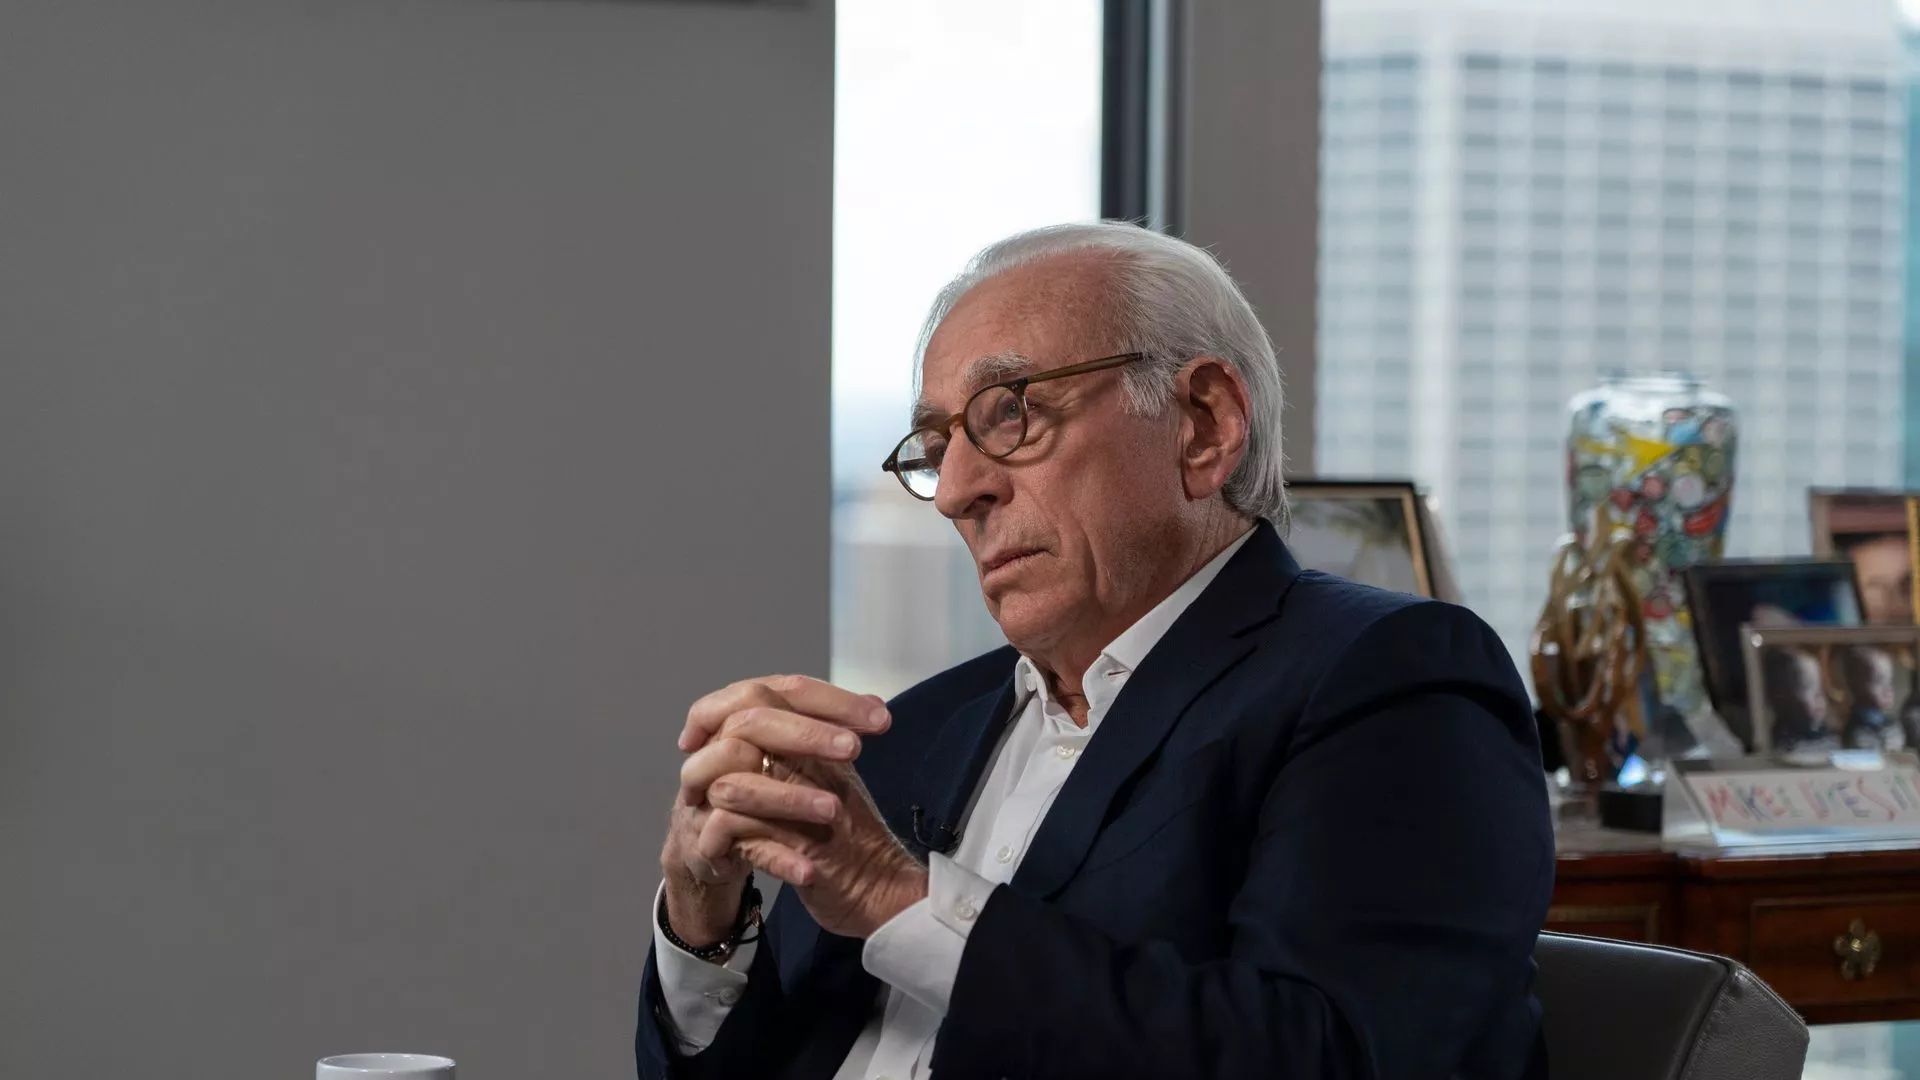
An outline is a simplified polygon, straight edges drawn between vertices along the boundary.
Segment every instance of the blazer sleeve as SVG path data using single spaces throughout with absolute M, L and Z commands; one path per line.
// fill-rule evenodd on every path
M 762 1058 L 776 1040 L 772 1037 L 783 997 L 770 941 L 764 939 L 756 950 L 748 974 L 748 980 L 739 1002 L 732 1007 L 710 1045 L 696 1055 L 684 1055 L 678 1052 L 661 986 L 657 954 L 650 948 L 642 979 L 635 1047 L 637 1074 L 643 1080 L 687 1080 L 772 1075 L 774 1065 Z M 771 920 L 761 933 L 772 933 Z
M 1378 617 L 1335 656 L 1310 696 L 1260 809 L 1245 878 L 1229 909 L 1230 951 L 1220 959 L 1189 963 L 1169 942 L 1115 940 L 1084 921 L 1004 886 L 995 890 L 969 936 L 931 1068 L 938 1077 L 1446 1077 L 1501 1018 L 1530 1013 L 1531 954 L 1551 890 L 1552 840 L 1533 722 L 1522 685 L 1499 639 L 1468 611 L 1440 603 L 1420 603 Z

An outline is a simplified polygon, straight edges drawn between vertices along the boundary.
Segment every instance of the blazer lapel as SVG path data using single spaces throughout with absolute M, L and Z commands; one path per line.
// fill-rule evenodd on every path
M 908 847 L 924 860 L 930 851 L 950 852 L 961 830 L 966 807 L 1011 716 L 1015 693 L 1012 676 L 998 689 L 957 708 L 933 739 L 907 794 L 909 802 L 895 830 L 907 838 Z
M 1254 649 L 1246 632 L 1276 617 L 1283 595 L 1300 571 L 1270 523 L 1262 521 L 1250 539 L 1151 650 L 1120 692 L 1044 819 L 1010 885 L 1022 893 L 1044 899 L 1054 894 L 1071 879 L 1105 820 L 1117 790 L 1157 751 L 1192 701 Z

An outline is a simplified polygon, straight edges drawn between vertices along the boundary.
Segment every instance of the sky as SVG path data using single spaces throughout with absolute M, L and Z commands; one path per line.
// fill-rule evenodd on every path
M 1098 216 L 1102 2 L 1098 0 L 840 0 L 836 11 L 837 39 L 832 375 L 835 479 L 866 480 L 905 431 L 917 334 L 932 297 L 981 246 L 1024 228 Z

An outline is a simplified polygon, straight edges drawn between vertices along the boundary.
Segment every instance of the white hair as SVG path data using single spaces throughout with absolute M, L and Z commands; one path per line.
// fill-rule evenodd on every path
M 1247 454 L 1223 488 L 1223 498 L 1232 509 L 1255 519 L 1265 518 L 1285 530 L 1288 513 L 1282 433 L 1283 387 L 1273 343 L 1235 282 L 1209 252 L 1188 242 L 1129 223 L 1101 222 L 1049 226 L 1020 233 L 983 248 L 937 296 L 922 328 L 916 351 L 916 384 L 930 338 L 960 299 L 976 286 L 1004 272 L 1045 259 L 1084 254 L 1109 258 L 1116 269 L 1107 279 L 1102 316 L 1116 336 L 1114 348 L 1144 353 L 1147 359 L 1123 370 L 1128 411 L 1139 416 L 1161 416 L 1173 398 L 1176 373 L 1195 356 L 1213 357 L 1232 367 L 1246 383 L 1250 407 Z

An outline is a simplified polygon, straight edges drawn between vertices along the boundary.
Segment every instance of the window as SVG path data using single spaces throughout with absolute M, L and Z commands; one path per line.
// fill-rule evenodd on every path
M 1848 88 L 1851 101 L 1855 108 L 1867 107 L 1880 108 L 1887 96 L 1887 85 L 1882 82 L 1866 79 L 1857 79 L 1849 81 Z
M 866 692 L 886 694 L 1004 641 L 984 610 L 972 564 L 951 526 L 928 505 L 909 498 L 877 465 L 903 434 L 913 377 L 913 352 L 920 323 L 936 292 L 979 247 L 1023 228 L 1099 216 L 1103 24 L 1098 0 L 964 0 L 840 0 L 837 9 L 834 232 L 832 678 Z M 898 602 L 908 582 L 917 601 L 910 611 Z
M 1387 35 L 1399 51 L 1418 41 L 1423 69 L 1447 76 L 1409 89 L 1448 97 L 1416 103 L 1408 131 L 1428 153 L 1410 162 L 1413 222 L 1400 251 L 1362 253 L 1359 280 L 1416 265 L 1455 267 L 1449 287 L 1420 278 L 1393 305 L 1396 319 L 1419 312 L 1410 339 L 1429 326 L 1453 327 L 1451 347 L 1421 351 L 1412 363 L 1454 365 L 1449 373 L 1412 372 L 1401 380 L 1462 387 L 1442 403 L 1410 402 L 1409 410 L 1451 409 L 1438 428 L 1463 440 L 1444 454 L 1413 454 L 1413 478 L 1446 496 L 1441 526 L 1464 538 L 1499 529 L 1450 553 L 1467 599 L 1520 655 L 1543 598 L 1552 530 L 1538 545 L 1520 524 L 1545 526 L 1563 504 L 1564 395 L 1596 384 L 1601 369 L 1692 365 L 1738 405 L 1746 432 L 1777 432 L 1790 422 L 1795 445 L 1835 447 L 1832 453 L 1773 453 L 1779 435 L 1743 445 L 1730 539 L 1733 554 L 1794 555 L 1806 552 L 1805 483 L 1885 487 L 1902 483 L 1897 447 L 1907 416 L 1897 388 L 1905 368 L 1898 327 L 1909 306 L 1897 276 L 1903 264 L 1920 269 L 1920 244 L 1910 226 L 1908 140 L 1920 127 L 1902 54 L 1920 59 L 1920 39 L 1863 5 L 1800 4 L 1770 43 L 1752 5 L 1572 5 L 1522 0 L 1485 11 L 1425 6 L 1417 23 Z M 1363 476 L 1374 461 L 1343 451 L 1342 432 L 1358 429 L 1390 388 L 1359 375 L 1316 418 L 1320 472 Z M 1381 31 L 1374 4 L 1326 0 L 1323 9 L 1330 63 L 1368 54 Z M 1329 141 L 1321 197 L 1339 205 L 1365 194 L 1366 159 Z M 1499 513 L 1465 514 L 1471 497 L 1496 491 Z M 1347 293 L 1348 279 L 1323 273 L 1322 293 Z M 1338 364 L 1343 346 L 1322 341 L 1323 363 Z M 1322 125 L 1331 141 L 1345 122 L 1328 113 Z

